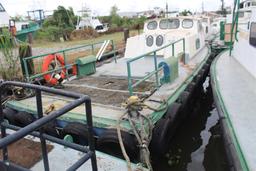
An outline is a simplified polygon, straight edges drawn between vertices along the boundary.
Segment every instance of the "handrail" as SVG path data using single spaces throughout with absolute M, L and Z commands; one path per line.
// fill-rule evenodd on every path
M 156 52 L 157 52 L 166 48 L 172 46 L 172 56 L 176 55 L 175 54 L 175 44 L 176 44 L 182 41 L 183 43 L 183 52 L 185 52 L 185 38 L 180 38 L 182 39 L 177 40 L 166 45 L 162 47 L 151 51 L 139 56 L 133 58 L 128 60 L 126 63 L 127 63 L 128 82 L 128 88 L 130 96 L 134 95 L 133 94 L 133 88 L 137 86 L 141 83 L 147 80 L 153 76 L 154 75 L 155 75 L 156 81 L 156 88 L 159 88 L 160 84 L 159 86 L 158 72 L 162 70 L 163 69 L 162 67 L 158 68 L 157 61 L 157 57 Z M 151 72 L 145 76 L 140 80 L 136 83 L 133 84 L 132 82 L 131 69 L 131 63 L 147 56 L 151 55 L 152 54 L 153 54 L 154 60 L 154 67 L 155 67 L 154 71 Z
M 40 77 L 47 74 L 55 72 L 55 70 L 53 70 L 43 73 L 38 74 L 30 75 L 28 69 L 28 60 L 30 60 L 44 57 L 48 55 L 55 54 L 62 54 L 64 58 L 64 68 L 66 69 L 75 64 L 68 64 L 67 61 L 67 57 L 66 52 L 83 48 L 85 48 L 90 47 L 85 51 L 90 50 L 91 50 L 91 54 L 95 54 L 95 46 L 99 45 L 104 43 L 104 41 L 100 41 L 102 42 L 99 42 L 83 45 L 75 47 L 65 49 L 57 51 L 56 51 L 49 53 L 45 53 L 45 54 L 28 57 L 23 58 L 22 61 L 24 65 L 25 73 L 26 80 L 29 82 L 36 78 Z M 110 40 L 113 48 L 111 51 L 112 52 L 107 52 L 110 53 L 113 52 L 115 60 L 116 60 L 116 54 L 114 42 L 113 40 Z M 66 70 L 66 75 L 68 75 L 68 70 Z M 60 69 L 59 67 L 58 69 Z
M 0 104 L 0 124 L 1 130 L 0 149 L 2 149 L 3 161 L 7 166 L 9 165 L 8 158 L 8 153 L 7 146 L 19 140 L 28 135 L 32 135 L 40 138 L 41 147 L 44 166 L 44 171 L 49 171 L 49 163 L 47 150 L 46 145 L 46 140 L 48 140 L 58 144 L 63 145 L 78 151 L 85 153 L 85 156 L 79 160 L 72 166 L 71 166 L 70 170 L 75 170 L 89 159 L 91 159 L 92 170 L 97 171 L 97 165 L 93 132 L 92 112 L 91 105 L 91 100 L 89 96 L 76 93 L 68 92 L 62 90 L 54 89 L 47 87 L 32 84 L 11 81 L 1 82 L 0 87 L 0 102 L 3 94 L 5 86 L 14 86 L 29 89 L 35 90 L 36 99 L 37 113 L 38 117 L 37 120 L 26 126 L 22 128 L 9 124 L 4 121 L 3 108 L 3 103 Z M 77 144 L 71 143 L 49 135 L 45 134 L 42 127 L 71 110 L 82 104 L 86 105 L 85 106 L 85 115 L 87 123 L 88 135 L 88 148 Z M 75 99 L 68 104 L 61 108 L 57 110 L 52 112 L 47 116 L 43 116 L 42 95 L 42 91 L 45 92 L 68 97 Z M 11 129 L 17 131 L 9 135 L 6 134 L 6 128 Z
M 229 50 L 230 56 L 233 48 L 233 35 L 235 30 L 235 38 L 237 41 L 238 26 L 239 12 L 240 4 L 240 0 L 234 0 L 234 6 L 233 10 L 232 23 L 231 33 L 230 46 L 230 52 Z

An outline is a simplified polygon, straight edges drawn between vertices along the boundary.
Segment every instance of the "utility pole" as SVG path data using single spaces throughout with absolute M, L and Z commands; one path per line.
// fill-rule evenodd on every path
M 204 1 L 202 1 L 202 13 L 204 13 Z
M 224 10 L 224 0 L 221 0 L 221 4 L 222 2 L 221 7 L 221 11 L 222 15 L 225 15 Z
M 166 18 L 168 18 L 168 4 L 166 0 Z

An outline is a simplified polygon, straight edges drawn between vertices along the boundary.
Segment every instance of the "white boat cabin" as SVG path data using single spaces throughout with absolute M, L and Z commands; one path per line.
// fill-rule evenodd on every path
M 0 28 L 7 27 L 9 26 L 9 23 L 10 17 L 1 3 L 0 4 Z
M 201 19 L 192 17 L 173 17 L 175 18 L 170 18 L 154 19 L 146 22 L 144 26 L 144 30 L 143 34 L 134 37 L 130 37 L 127 41 L 125 54 L 125 58 L 133 58 L 162 47 L 165 45 L 169 44 L 185 37 L 185 52 L 189 59 L 197 54 L 205 45 L 205 37 L 206 35 L 202 24 Z M 157 56 L 164 56 L 164 58 L 169 58 L 167 57 L 173 56 L 171 47 L 158 52 Z M 176 56 L 183 51 L 183 43 L 182 41 L 174 45 L 174 56 Z
M 256 78 L 256 33 L 256 9 L 252 10 L 252 15 L 249 21 L 249 27 L 239 27 L 238 37 L 238 41 L 235 42 L 234 46 L 233 55 L 244 67 L 245 68 Z

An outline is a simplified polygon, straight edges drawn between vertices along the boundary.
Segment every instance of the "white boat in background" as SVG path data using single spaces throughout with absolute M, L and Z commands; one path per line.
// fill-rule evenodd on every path
M 0 28 L 9 27 L 9 23 L 10 17 L 3 6 L 2 5 L 0 2 Z
M 79 17 L 78 15 L 76 30 L 88 28 L 92 28 L 99 33 L 102 33 L 108 31 L 108 25 L 106 24 L 101 23 L 99 19 L 97 17 L 89 8 L 84 7 L 83 6 L 81 11 L 77 11 L 81 13 Z
M 221 124 L 227 153 L 230 160 L 230 166 L 233 166 L 233 170 L 256 170 L 256 157 L 254 153 L 256 150 L 256 124 L 255 126 L 256 118 L 255 112 L 256 110 L 256 92 L 255 90 L 256 84 L 256 16 L 255 1 L 245 1 L 240 4 L 237 3 L 240 1 L 236 1 L 235 11 L 233 13 L 233 20 L 232 24 L 234 36 L 233 37 L 234 43 L 233 47 L 219 55 L 211 67 L 211 84 L 213 88 L 214 99 L 221 119 Z M 244 13 L 250 14 L 250 18 L 248 15 L 240 16 Z M 239 10 L 239 6 L 243 8 Z

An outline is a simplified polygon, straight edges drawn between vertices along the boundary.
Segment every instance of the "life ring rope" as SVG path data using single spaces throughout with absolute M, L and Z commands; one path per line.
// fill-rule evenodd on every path
M 47 83 L 51 84 L 52 85 L 56 85 L 58 84 L 66 78 L 66 73 L 65 62 L 63 56 L 56 54 L 51 54 L 47 56 L 46 56 L 43 61 L 42 69 L 42 73 L 48 72 L 49 71 L 49 67 L 53 61 L 55 63 L 55 67 L 54 65 L 53 70 L 58 69 L 59 64 L 60 64 L 62 68 L 61 72 L 57 73 L 60 76 L 58 80 L 56 77 L 56 72 L 50 73 L 43 76 Z

